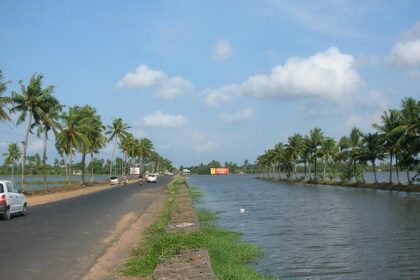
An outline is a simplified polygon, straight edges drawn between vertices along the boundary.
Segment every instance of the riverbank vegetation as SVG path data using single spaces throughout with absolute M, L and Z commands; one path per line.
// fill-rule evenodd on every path
M 16 126 L 24 124 L 26 128 L 21 150 L 19 143 L 9 143 L 7 150 L 4 154 L 3 164 L 0 168 L 0 174 L 12 174 L 12 179 L 17 172 L 21 175 L 21 185 L 25 185 L 25 175 L 42 174 L 44 177 L 44 186 L 48 187 L 47 175 L 65 175 L 67 183 L 70 186 L 70 175 L 81 174 L 80 182 L 83 186 L 86 182 L 85 174 L 90 174 L 90 181 L 93 181 L 93 174 L 119 174 L 123 176 L 128 173 L 130 167 L 139 167 L 140 173 L 144 173 L 147 167 L 151 172 L 159 172 L 163 170 L 170 170 L 172 166 L 171 162 L 160 155 L 154 149 L 152 141 L 146 138 L 137 139 L 128 131 L 130 127 L 120 118 L 115 118 L 111 125 L 105 126 L 95 108 L 88 105 L 66 107 L 54 96 L 55 86 L 51 85 L 44 87 L 43 82 L 44 78 L 42 74 L 34 73 L 27 84 L 19 80 L 20 91 L 12 91 L 9 95 L 5 95 L 10 82 L 4 80 L 3 75 L 0 69 L 0 122 L 11 122 L 13 114 L 17 117 Z M 38 154 L 28 155 L 29 135 L 34 133 L 43 143 L 42 156 Z M 54 135 L 55 147 L 62 159 L 55 158 L 52 165 L 47 163 L 47 146 L 51 136 Z M 100 159 L 98 156 L 107 143 L 113 141 L 113 151 L 111 160 Z M 114 161 L 115 150 L 117 146 L 123 156 Z M 77 154 L 81 157 L 81 161 L 75 164 L 73 157 Z M 86 157 L 90 157 L 90 162 L 86 165 Z
M 158 263 L 180 253 L 180 250 L 194 248 L 207 248 L 210 255 L 213 270 L 218 279 L 276 279 L 272 277 L 259 274 L 250 267 L 249 263 L 255 260 L 262 255 L 262 251 L 255 246 L 249 243 L 241 241 L 239 233 L 221 229 L 216 226 L 216 214 L 203 210 L 198 210 L 198 215 L 201 226 L 200 230 L 196 232 L 184 233 L 171 233 L 166 231 L 166 227 L 170 220 L 172 212 L 176 206 L 174 198 L 178 189 L 186 181 L 178 176 L 169 186 L 169 195 L 164 209 L 161 215 L 153 225 L 147 230 L 141 243 L 132 253 L 132 256 L 126 264 L 123 273 L 128 276 L 133 276 L 150 277 Z M 201 196 L 200 191 L 196 188 L 190 188 L 190 194 L 194 200 L 198 200 Z
M 377 132 L 362 133 L 361 129 L 353 128 L 349 135 L 342 137 L 338 140 L 324 135 L 323 131 L 317 127 L 311 130 L 308 135 L 295 134 L 289 137 L 287 143 L 278 143 L 272 148 L 265 151 L 262 155 L 258 156 L 257 163 L 263 168 L 265 177 L 286 177 L 294 181 L 302 181 L 310 183 L 330 183 L 334 184 L 338 181 L 344 184 L 354 183 L 358 185 L 365 182 L 364 172 L 368 170 L 373 171 L 375 184 L 379 183 L 376 175 L 378 162 L 388 166 L 389 177 L 388 184 L 393 184 L 393 175 L 395 171 L 397 185 L 401 184 L 401 176 L 405 176 L 409 186 L 419 180 L 420 166 L 419 162 L 420 142 L 420 101 L 410 97 L 402 100 L 400 109 L 391 109 L 382 113 L 381 122 L 373 125 Z

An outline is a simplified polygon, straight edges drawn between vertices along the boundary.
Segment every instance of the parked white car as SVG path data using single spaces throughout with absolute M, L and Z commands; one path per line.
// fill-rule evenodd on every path
M 157 183 L 157 175 L 155 174 L 149 174 L 147 177 L 147 182 L 150 183 Z
M 27 204 L 26 199 L 20 188 L 15 187 L 13 182 L 5 180 L 0 180 L 0 213 L 1 217 L 5 220 L 9 220 L 13 214 L 17 213 L 24 216 L 27 215 Z

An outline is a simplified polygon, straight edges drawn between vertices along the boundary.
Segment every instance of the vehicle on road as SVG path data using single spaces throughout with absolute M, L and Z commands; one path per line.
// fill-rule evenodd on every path
M 110 178 L 110 184 L 113 185 L 119 184 L 120 180 L 119 182 L 119 177 L 117 176 L 113 176 L 111 177 Z
M 27 215 L 27 204 L 26 199 L 20 188 L 15 187 L 13 181 L 0 180 L 0 213 L 1 217 L 5 220 L 9 220 L 13 214 L 19 214 L 23 216 Z
M 157 183 L 157 175 L 155 174 L 149 174 L 147 177 L 147 182 L 150 183 Z

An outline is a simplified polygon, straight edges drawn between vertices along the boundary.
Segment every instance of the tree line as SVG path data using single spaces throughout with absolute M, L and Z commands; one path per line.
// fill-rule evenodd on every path
M 86 157 L 90 157 L 90 167 L 92 172 L 95 162 L 94 156 L 99 154 L 109 141 L 113 143 L 112 157 L 108 167 L 110 176 L 117 172 L 114 167 L 114 160 L 116 149 L 120 150 L 123 155 L 120 164 L 120 172 L 123 177 L 126 173 L 128 167 L 139 166 L 141 175 L 144 171 L 146 163 L 152 166 L 154 171 L 169 169 L 173 166 L 170 161 L 164 158 L 155 151 L 151 140 L 147 138 L 136 139 L 129 131 L 130 127 L 120 118 L 114 119 L 111 125 L 104 125 L 95 108 L 88 105 L 65 107 L 54 95 L 55 88 L 52 84 L 43 88 L 43 74 L 34 73 L 26 86 L 22 80 L 19 81 L 20 91 L 12 91 L 9 95 L 5 95 L 9 81 L 5 81 L 0 69 L 0 122 L 11 122 L 10 114 L 18 114 L 16 125 L 26 124 L 26 129 L 22 145 L 22 152 L 18 143 L 12 143 L 8 145 L 7 152 L 3 154 L 5 164 L 11 167 L 13 173 L 17 163 L 21 158 L 21 164 L 19 168 L 23 187 L 25 177 L 28 157 L 27 152 L 30 134 L 34 134 L 43 141 L 43 148 L 42 157 L 35 158 L 37 169 L 43 171 L 45 188 L 48 188 L 47 175 L 47 146 L 50 134 L 53 133 L 55 137 L 55 147 L 61 157 L 67 159 L 63 162 L 67 182 L 70 184 L 70 176 L 73 172 L 74 165 L 73 158 L 76 153 L 81 154 L 81 160 L 79 168 L 81 172 L 81 184 L 85 185 Z
M 270 176 L 282 173 L 294 179 L 311 180 L 335 180 L 339 177 L 341 181 L 349 181 L 353 179 L 357 182 L 365 182 L 364 174 L 365 170 L 373 170 L 375 183 L 378 183 L 377 176 L 377 162 L 388 165 L 389 183 L 393 182 L 393 171 L 396 175 L 397 183 L 400 184 L 400 173 L 405 171 L 408 183 L 412 184 L 419 174 L 420 130 L 420 101 L 408 96 L 402 100 L 400 109 L 390 109 L 381 115 L 381 123 L 371 125 L 377 130 L 373 133 L 364 133 L 358 128 L 353 128 L 348 136 L 341 137 L 338 142 L 333 138 L 324 135 L 323 131 L 317 127 L 311 130 L 308 135 L 295 134 L 289 137 L 287 143 L 278 143 L 272 148 L 267 150 L 257 158 L 257 164 Z M 412 178 L 409 171 L 416 171 L 416 175 Z M 298 179 L 298 173 L 303 173 L 302 177 Z

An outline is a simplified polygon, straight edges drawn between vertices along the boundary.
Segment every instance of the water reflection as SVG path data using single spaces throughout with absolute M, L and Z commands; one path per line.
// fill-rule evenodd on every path
M 206 193 L 201 206 L 219 212 L 221 226 L 244 233 L 244 238 L 263 247 L 266 254 L 262 261 L 257 264 L 257 269 L 264 272 L 273 273 L 284 279 L 420 279 L 420 194 L 326 186 L 309 186 L 272 183 L 253 179 L 249 176 L 191 176 L 189 183 L 201 186 Z M 245 214 L 238 211 L 242 208 L 246 209 Z

